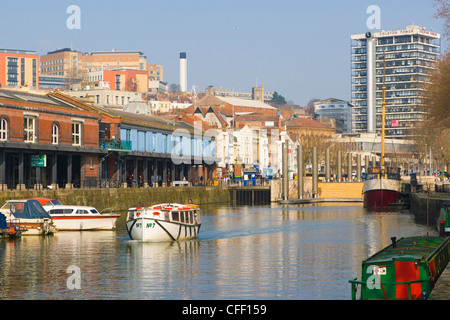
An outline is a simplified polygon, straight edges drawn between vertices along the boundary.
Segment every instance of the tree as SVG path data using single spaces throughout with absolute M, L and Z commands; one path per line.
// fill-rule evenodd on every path
M 433 127 L 448 128 L 450 121 L 450 51 L 447 54 L 443 55 L 441 59 L 437 62 L 436 67 L 430 74 L 430 82 L 425 84 L 422 100 L 423 100 L 424 111 L 426 112 L 426 118 Z
M 173 84 L 173 83 L 169 85 L 169 91 L 172 92 L 179 92 L 180 90 L 180 86 L 177 84 Z
M 435 18 L 442 19 L 444 20 L 444 26 L 446 37 L 450 37 L 450 0 L 435 0 L 434 6 L 438 8 L 436 8 Z
M 314 115 L 314 103 L 318 101 L 320 101 L 320 99 L 316 98 L 314 98 L 310 100 L 305 107 L 305 113 L 308 115 Z
M 273 94 L 273 96 L 271 102 L 276 103 L 274 104 L 279 104 L 283 105 L 287 103 L 286 102 L 285 98 L 281 95 L 279 94 L 275 91 Z

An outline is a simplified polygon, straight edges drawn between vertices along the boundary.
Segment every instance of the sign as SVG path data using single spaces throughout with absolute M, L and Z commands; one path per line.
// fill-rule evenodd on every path
M 399 120 L 392 120 L 391 122 L 391 126 L 394 127 L 398 127 L 399 125 Z
M 46 156 L 45 154 L 43 155 L 31 155 L 31 167 L 46 167 Z

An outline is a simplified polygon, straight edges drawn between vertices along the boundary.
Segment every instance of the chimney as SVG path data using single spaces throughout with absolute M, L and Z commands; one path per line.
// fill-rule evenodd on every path
M 180 55 L 180 91 L 182 92 L 186 92 L 187 90 L 187 63 L 186 54 L 185 52 L 181 52 Z

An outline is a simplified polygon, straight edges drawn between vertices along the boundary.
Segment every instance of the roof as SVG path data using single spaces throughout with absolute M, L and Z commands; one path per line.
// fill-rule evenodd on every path
M 0 98 L 3 98 L 17 100 L 21 101 L 34 103 L 45 104 L 55 106 L 62 106 L 67 107 L 67 105 L 56 100 L 46 95 L 42 95 L 34 94 L 18 91 L 1 89 L 0 92 Z
M 145 102 L 137 93 L 130 101 L 130 102 L 123 107 L 123 111 L 132 113 L 141 114 L 148 114 L 150 110 L 149 106 Z
M 330 130 L 334 130 L 334 129 L 327 125 L 323 124 L 318 121 L 312 119 L 304 118 L 293 118 L 284 122 L 287 128 L 310 128 L 317 129 Z
M 263 102 L 252 100 L 238 98 L 232 97 L 220 97 L 219 99 L 231 105 L 235 106 L 248 107 L 259 108 L 268 109 L 272 109 L 276 110 L 277 108 Z

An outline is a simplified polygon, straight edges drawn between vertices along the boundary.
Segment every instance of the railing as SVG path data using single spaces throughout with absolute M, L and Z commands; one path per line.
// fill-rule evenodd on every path
M 150 178 L 145 185 L 143 178 L 135 179 L 128 179 L 124 180 L 115 178 L 105 179 L 92 178 L 81 180 L 79 179 L 70 181 L 66 180 L 48 181 L 41 181 L 39 184 L 36 179 L 32 179 L 21 182 L 17 180 L 0 180 L 0 191 L 15 191 L 38 190 L 54 190 L 55 188 L 62 189 L 87 189 L 98 188 L 102 189 L 107 188 L 141 188 L 145 186 L 152 187 L 162 187 L 164 181 L 161 180 L 157 182 Z M 173 181 L 169 180 L 164 184 L 168 187 L 185 187 L 186 185 L 195 187 L 208 186 L 226 186 L 239 185 L 231 182 L 226 182 L 222 180 L 194 181 Z
M 445 193 L 450 193 L 450 184 L 444 184 L 440 185 L 436 184 L 435 186 L 435 190 L 436 192 Z
M 383 282 L 383 286 L 396 285 L 408 285 L 408 294 L 409 300 L 412 300 L 411 289 L 411 284 L 417 283 L 428 282 L 430 281 L 430 277 L 427 278 L 422 280 L 418 280 L 399 282 Z M 352 293 L 351 291 L 352 296 L 352 300 L 356 300 L 357 289 L 357 285 L 360 284 L 362 288 L 362 286 L 367 286 L 367 282 L 363 281 L 358 281 L 357 278 L 348 281 L 351 283 L 351 287 Z M 386 300 L 388 300 L 388 298 L 386 294 L 385 292 Z M 366 290 L 371 290 L 367 288 L 366 288 Z M 423 297 L 424 300 L 427 297 Z

